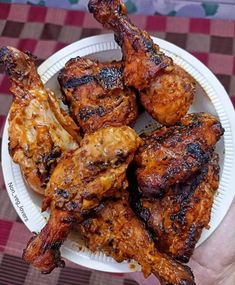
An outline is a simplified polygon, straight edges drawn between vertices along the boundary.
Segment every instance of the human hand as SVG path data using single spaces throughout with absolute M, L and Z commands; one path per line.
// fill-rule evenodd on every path
M 226 216 L 220 225 L 210 238 L 206 241 L 199 247 L 195 250 L 194 254 L 191 259 L 189 265 L 192 269 L 195 276 L 196 282 L 197 285 L 235 285 L 235 200 L 234 200 L 230 209 Z
M 208 240 L 207 240 L 200 246 L 195 250 L 189 264 L 193 272 L 195 277 L 195 281 L 197 285 L 235 285 L 235 199 L 231 206 L 229 211 L 224 219 L 220 225 Z M 132 278 L 137 281 L 141 285 L 160 285 L 160 282 L 152 275 L 147 279 L 144 278 L 142 273 L 132 273 Z

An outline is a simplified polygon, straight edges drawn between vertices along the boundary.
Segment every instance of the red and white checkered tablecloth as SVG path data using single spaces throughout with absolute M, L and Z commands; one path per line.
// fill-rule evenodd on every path
M 107 32 L 88 13 L 26 5 L 0 4 L 0 45 L 11 45 L 23 50 L 28 50 L 38 57 L 40 63 L 56 51 L 69 44 L 82 38 Z M 167 40 L 185 49 L 194 55 L 212 70 L 222 83 L 235 105 L 235 21 L 231 21 L 154 16 L 131 16 L 133 22 L 150 32 L 150 34 Z M 64 284 L 116 285 L 133 285 L 137 282 L 130 280 L 130 275 L 114 275 L 87 270 L 69 262 L 66 268 L 56 270 L 50 275 L 42 275 L 21 261 L 22 249 L 31 235 L 18 217 L 9 200 L 4 184 L 1 171 L 0 172 L 0 285 L 51 284 Z M 1 135 L 5 120 L 12 98 L 9 92 L 9 83 L 4 75 L 0 73 L 0 129 Z

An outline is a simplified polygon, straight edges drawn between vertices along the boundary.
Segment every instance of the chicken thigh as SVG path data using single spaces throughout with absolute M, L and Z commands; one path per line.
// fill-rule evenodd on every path
M 74 119 L 81 128 L 84 133 L 90 133 L 106 126 L 133 125 L 137 117 L 136 91 L 123 85 L 123 70 L 121 62 L 101 63 L 85 58 L 78 57 L 68 61 L 65 66 L 61 71 L 58 78 L 63 93 L 64 103 L 68 105 L 71 114 Z
M 199 171 L 201 167 L 211 159 L 215 146 L 217 142 L 223 134 L 224 130 L 217 118 L 207 113 L 195 113 L 186 115 L 176 126 L 166 127 L 162 127 L 151 134 L 142 137 L 144 142 L 143 146 L 140 147 L 135 158 L 137 168 L 136 172 L 139 188 L 144 197 L 159 197 L 164 195 L 173 184 L 183 182 L 193 174 Z
M 156 242 L 157 248 L 182 262 L 188 262 L 194 250 L 195 246 L 201 235 L 203 229 L 208 227 L 215 194 L 218 188 L 219 182 L 219 172 L 218 155 L 213 153 L 212 159 L 209 162 L 202 166 L 198 173 L 192 175 L 189 179 L 182 183 L 173 185 L 165 196 L 159 199 L 154 198 L 150 199 L 138 197 L 138 193 L 135 191 L 131 194 L 132 198 L 132 204 L 138 216 L 142 218 L 153 235 Z

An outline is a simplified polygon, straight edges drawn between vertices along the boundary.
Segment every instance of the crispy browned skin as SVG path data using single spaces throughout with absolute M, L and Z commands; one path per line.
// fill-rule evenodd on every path
M 206 113 L 196 113 L 187 115 L 176 126 L 160 128 L 150 135 L 143 137 L 144 143 L 142 147 L 139 150 L 135 158 L 135 161 L 137 165 L 137 171 L 136 171 L 139 188 L 143 195 L 147 197 L 156 197 L 161 196 L 168 190 L 171 185 L 184 181 L 199 170 L 204 164 L 208 162 L 212 155 L 216 143 L 223 134 L 224 131 L 218 119 L 211 115 Z
M 103 251 L 108 255 L 113 257 L 116 261 L 121 262 L 124 260 L 129 260 L 134 259 L 141 265 L 143 273 L 146 277 L 151 273 L 155 274 L 160 279 L 163 284 L 185 285 L 194 284 L 193 276 L 189 268 L 173 260 L 168 256 L 157 251 L 153 243 L 143 225 L 130 208 L 126 194 L 124 194 L 121 199 L 106 202 L 103 209 L 96 214 L 95 217 L 87 219 L 79 226 L 79 230 L 85 238 L 88 248 L 93 251 Z
M 84 133 L 90 133 L 103 127 L 108 126 L 129 125 L 133 125 L 137 117 L 137 108 L 135 91 L 128 88 L 123 85 L 122 70 L 122 66 L 120 62 L 105 63 L 101 63 L 85 58 L 78 57 L 70 60 L 61 71 L 58 78 L 64 97 L 64 103 L 69 106 L 70 112 L 74 119 L 82 129 Z
M 121 46 L 123 55 L 124 75 L 124 81 L 127 86 L 134 87 L 141 92 L 141 101 L 147 112 L 149 112 L 154 119 L 165 125 L 173 125 L 183 117 L 187 112 L 193 100 L 195 89 L 195 80 L 186 72 L 178 66 L 173 64 L 172 59 L 161 53 L 158 45 L 154 44 L 151 38 L 147 32 L 141 30 L 132 24 L 127 15 L 125 5 L 119 0 L 90 0 L 88 6 L 90 11 L 98 21 L 108 28 L 114 30 L 116 42 Z
M 175 64 L 173 69 L 170 73 L 168 72 L 161 71 L 157 77 L 153 80 L 148 89 L 141 91 L 140 96 L 141 102 L 145 109 L 152 117 L 162 124 L 168 126 L 173 125 L 183 117 L 187 112 L 191 104 L 192 104 L 195 91 L 195 80 L 185 71 L 180 67 Z
M 129 164 L 132 160 L 135 152 L 141 142 L 134 130 L 126 126 L 121 127 L 108 127 L 100 130 L 92 134 L 85 136 L 81 142 L 81 147 L 75 151 L 67 152 L 59 162 L 56 167 L 51 177 L 46 190 L 46 197 L 43 204 L 43 210 L 50 206 L 51 211 L 51 215 L 47 224 L 41 232 L 30 240 L 24 252 L 23 257 L 25 261 L 44 273 L 48 273 L 61 264 L 59 249 L 62 243 L 69 233 L 74 222 L 81 222 L 86 214 L 98 206 L 103 198 L 111 196 L 128 186 L 126 175 L 126 171 Z
M 65 267 L 65 262 L 61 259 L 60 250 L 59 252 L 60 247 L 67 237 L 72 227 L 74 220 L 69 212 L 59 210 L 52 206 L 51 209 L 51 214 L 48 222 L 38 235 L 35 234 L 29 241 L 26 248 L 23 252 L 23 256 L 22 257 L 27 263 L 32 265 L 33 267 L 46 274 L 51 272 L 55 267 Z
M 88 6 L 89 10 L 95 18 L 98 21 L 106 27 L 113 30 L 115 34 L 115 39 L 122 49 L 124 66 L 124 81 L 127 86 L 132 86 L 139 90 L 143 90 L 144 88 L 148 87 L 151 81 L 159 72 L 163 68 L 168 70 L 172 70 L 172 59 L 161 53 L 158 45 L 154 44 L 148 33 L 141 30 L 131 23 L 130 19 L 128 18 L 125 6 L 120 0 L 90 0 Z
M 2 47 L 0 50 L 0 61 L 4 66 L 7 74 L 11 82 L 11 91 L 14 95 L 14 99 L 10 109 L 9 120 L 9 151 L 12 158 L 15 163 L 19 164 L 25 179 L 31 188 L 37 192 L 43 194 L 51 174 L 58 161 L 64 152 L 68 150 L 72 150 L 77 148 L 80 140 L 79 129 L 70 117 L 61 112 L 59 105 L 52 92 L 45 88 L 37 72 L 32 56 L 21 52 L 14 48 L 10 47 Z M 67 123 L 62 125 L 58 122 L 65 119 Z M 53 113 L 53 109 L 57 110 L 57 116 Z M 51 98 L 51 105 L 48 99 Z
M 218 155 L 214 153 L 213 157 L 209 163 L 203 166 L 199 173 L 196 174 L 191 177 L 185 182 L 171 187 L 168 193 L 161 199 L 150 199 L 142 198 L 138 201 L 135 194 L 134 194 L 136 202 L 135 207 L 139 216 L 143 219 L 154 234 L 158 249 L 166 253 L 183 262 L 188 262 L 194 250 L 195 246 L 201 235 L 203 228 L 208 227 L 215 192 L 218 188 L 219 180 L 219 172 Z

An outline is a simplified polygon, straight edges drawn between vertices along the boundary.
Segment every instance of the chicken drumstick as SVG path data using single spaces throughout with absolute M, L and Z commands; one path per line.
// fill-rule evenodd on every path
M 130 19 L 128 18 L 125 6 L 120 0 L 90 0 L 88 6 L 90 12 L 94 15 L 95 19 L 101 23 L 106 27 L 114 31 L 117 43 L 121 46 L 123 55 L 124 75 L 124 81 L 127 86 L 135 87 L 140 93 L 142 103 L 146 110 L 151 114 L 153 118 L 165 125 L 173 125 L 183 117 L 187 112 L 192 102 L 195 89 L 195 81 L 190 75 L 181 68 L 173 64 L 172 59 L 160 52 L 159 46 L 155 44 L 147 32 L 141 30 L 131 23 Z
M 61 245 L 68 235 L 73 225 L 82 221 L 86 215 L 100 204 L 103 198 L 112 196 L 117 192 L 126 188 L 128 184 L 126 177 L 126 171 L 129 164 L 132 160 L 135 152 L 141 142 L 134 130 L 126 126 L 121 127 L 109 127 L 99 130 L 92 134 L 86 135 L 81 142 L 81 147 L 75 151 L 67 152 L 59 162 L 56 167 L 51 177 L 46 190 L 46 196 L 43 203 L 43 210 L 50 206 L 51 215 L 48 222 L 41 232 L 30 240 L 24 252 L 23 257 L 25 261 L 44 273 L 50 273 L 55 267 L 63 265 L 61 261 L 59 249 Z

